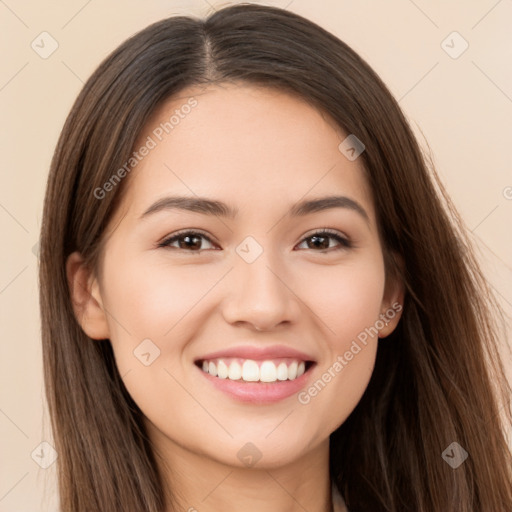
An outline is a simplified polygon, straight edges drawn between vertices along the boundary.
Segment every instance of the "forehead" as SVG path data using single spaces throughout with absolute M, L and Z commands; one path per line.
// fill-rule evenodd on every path
M 140 213 L 147 207 L 149 202 L 169 194 L 209 196 L 221 199 L 243 212 L 256 214 L 269 206 L 295 202 L 306 196 L 320 196 L 337 192 L 353 196 L 372 214 L 371 195 L 366 181 L 364 168 L 360 160 L 350 161 L 340 151 L 338 146 L 347 136 L 332 119 L 299 97 L 278 90 L 243 84 L 221 84 L 213 86 L 188 88 L 166 102 L 156 110 L 141 131 L 134 149 L 147 145 L 152 147 L 136 166 L 129 177 L 125 196 L 126 206 Z

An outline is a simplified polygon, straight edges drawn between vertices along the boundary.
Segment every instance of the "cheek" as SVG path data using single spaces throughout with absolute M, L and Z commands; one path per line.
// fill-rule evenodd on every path
M 157 263 L 153 265 L 147 264 L 142 261 L 132 260 L 128 265 L 113 267 L 105 287 L 109 291 L 106 295 L 105 305 L 116 319 L 112 321 L 114 329 L 119 330 L 117 324 L 122 324 L 126 331 L 129 331 L 134 339 L 154 338 L 159 340 L 170 337 L 176 339 L 176 334 L 187 321 L 187 316 L 222 276 L 222 271 L 211 267 L 206 271 L 193 266 Z
M 322 428 L 327 432 L 332 432 L 349 416 L 360 400 L 366 389 L 374 368 L 378 339 L 376 332 L 376 323 L 379 319 L 385 282 L 384 265 L 379 257 L 371 260 L 360 261 L 349 266 L 341 266 L 323 279 L 319 274 L 311 283 L 309 297 L 317 297 L 310 305 L 321 320 L 325 346 L 324 355 L 318 366 L 316 378 L 307 389 L 298 395 L 298 400 L 307 410 L 325 419 Z
M 372 327 L 379 318 L 384 291 L 385 277 L 383 263 L 379 257 L 356 261 L 351 264 L 332 267 L 327 271 L 318 272 L 312 275 L 308 287 L 309 306 L 322 321 L 331 348 L 344 351 L 351 341 L 368 328 Z
M 179 386 L 172 377 L 176 376 L 180 381 L 180 369 L 183 359 L 183 351 L 193 334 L 190 323 L 194 307 L 218 279 L 211 273 L 198 276 L 193 270 L 193 266 L 150 265 L 136 258 L 117 259 L 112 257 L 105 265 L 104 303 L 108 316 L 110 339 L 119 373 L 130 395 L 147 417 L 159 419 L 165 424 L 171 411 L 186 408 L 188 401 L 179 393 Z
M 182 366 L 191 364 L 186 358 L 188 342 L 196 336 L 199 326 L 197 314 L 205 314 L 204 308 L 207 303 L 207 294 L 225 274 L 225 269 L 216 268 L 212 265 L 203 266 L 169 264 L 159 262 L 151 264 L 133 257 L 124 259 L 114 258 L 105 264 L 104 304 L 107 310 L 111 342 L 120 376 L 128 376 L 125 383 L 134 400 L 142 405 L 151 407 L 151 397 L 156 398 L 155 389 L 166 389 L 169 385 L 170 375 L 182 375 Z

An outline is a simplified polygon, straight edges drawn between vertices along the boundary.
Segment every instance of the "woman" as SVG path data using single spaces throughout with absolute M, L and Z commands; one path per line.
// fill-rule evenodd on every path
M 512 458 L 503 430 L 511 427 L 510 389 L 503 372 L 491 310 L 496 305 L 475 261 L 458 217 L 423 155 L 397 103 L 372 69 L 343 42 L 304 18 L 281 9 L 238 4 L 216 12 L 204 21 L 178 16 L 151 25 L 122 44 L 100 66 L 84 86 L 65 124 L 52 163 L 44 208 L 40 274 L 45 378 L 58 458 L 61 510 L 175 511 L 252 510 L 476 512 L 512 510 Z

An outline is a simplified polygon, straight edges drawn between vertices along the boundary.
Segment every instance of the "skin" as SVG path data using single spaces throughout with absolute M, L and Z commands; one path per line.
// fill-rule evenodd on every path
M 129 392 L 145 415 L 147 431 L 160 457 L 162 470 L 174 489 L 180 490 L 182 510 L 215 511 L 328 511 L 331 507 L 328 455 L 329 435 L 350 415 L 366 389 L 374 367 L 378 338 L 369 336 L 367 344 L 308 404 L 298 403 L 297 394 L 271 405 L 242 403 L 215 389 L 195 368 L 193 361 L 204 354 L 236 345 L 287 345 L 313 355 L 316 361 L 309 382 L 319 379 L 365 328 L 369 328 L 396 302 L 403 303 L 403 286 L 386 276 L 372 199 L 360 158 L 350 162 L 337 148 L 346 136 L 331 119 L 300 99 L 281 92 L 248 85 L 224 84 L 202 88 L 190 88 L 164 104 L 141 131 L 138 147 L 155 128 L 193 95 L 199 104 L 138 164 L 122 186 L 127 186 L 121 205 L 109 223 L 97 274 L 87 268 L 78 252 L 68 258 L 67 271 L 77 317 L 86 333 L 93 339 L 110 338 L 120 373 Z M 235 220 L 180 210 L 164 210 L 139 218 L 156 200 L 172 195 L 202 196 L 223 201 L 239 211 Z M 295 202 L 334 194 L 346 196 L 361 204 L 369 219 L 348 208 L 334 208 L 294 218 L 286 214 Z M 185 228 L 203 230 L 208 237 L 191 243 L 173 242 L 174 248 L 156 247 L 165 237 Z M 324 240 L 330 249 L 317 248 L 309 237 L 327 227 L 350 239 L 354 246 L 347 249 L 331 238 Z M 264 252 L 250 265 L 236 253 L 236 247 L 251 235 Z M 141 363 L 132 353 L 148 337 L 161 353 L 148 367 Z M 251 468 L 236 456 L 247 441 L 256 446 L 262 458 Z M 400 319 L 399 313 L 378 332 L 382 339 L 391 333 Z

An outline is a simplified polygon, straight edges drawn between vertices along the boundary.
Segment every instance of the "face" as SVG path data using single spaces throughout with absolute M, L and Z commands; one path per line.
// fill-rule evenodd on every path
M 387 279 L 371 195 L 360 159 L 350 160 L 337 148 L 347 136 L 328 117 L 292 95 L 253 86 L 235 84 L 188 89 L 162 106 L 143 129 L 135 148 L 148 147 L 128 177 L 122 201 L 108 228 L 98 274 L 87 277 L 87 286 L 91 294 L 80 316 L 84 331 L 94 339 L 109 338 L 125 386 L 144 414 L 149 433 L 162 450 L 182 449 L 231 466 L 246 466 L 248 460 L 261 457 L 259 468 L 287 464 L 328 442 L 329 435 L 346 419 L 363 395 L 372 373 L 379 338 L 391 333 L 399 318 L 401 287 Z M 84 278 L 76 252 L 67 263 L 70 282 Z

